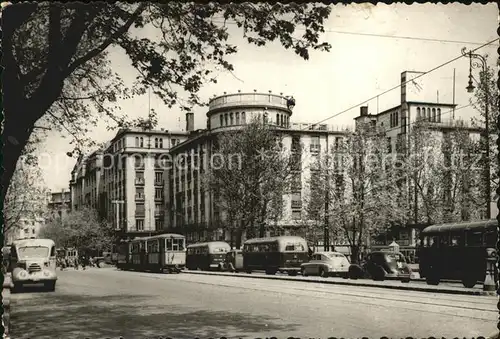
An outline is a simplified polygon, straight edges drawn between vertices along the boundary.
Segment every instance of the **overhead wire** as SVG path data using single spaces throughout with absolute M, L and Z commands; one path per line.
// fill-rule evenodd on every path
M 315 123 L 312 125 L 320 124 L 331 119 L 339 116 L 347 112 L 382 96 L 411 82 L 415 81 L 415 80 L 431 73 L 457 60 L 467 56 L 462 54 L 441 64 L 435 67 L 412 78 L 408 80 L 378 94 L 355 105 L 350 106 L 350 107 L 330 116 Z M 484 44 L 470 51 L 474 52 L 484 47 L 493 43 L 500 39 L 497 38 Z

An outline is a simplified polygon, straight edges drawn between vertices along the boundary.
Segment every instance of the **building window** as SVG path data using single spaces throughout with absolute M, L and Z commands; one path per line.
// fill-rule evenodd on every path
M 421 111 L 420 107 L 417 107 L 416 112 L 417 110 L 417 120 L 420 120 L 421 118 Z
M 441 110 L 439 107 L 437 110 L 437 122 L 441 122 Z
M 292 192 L 291 202 L 291 206 L 292 210 L 300 209 L 302 208 L 302 204 L 301 193 L 299 192 L 294 192 L 293 194 Z
M 144 172 L 140 171 L 142 172 L 136 171 L 135 183 L 138 184 L 144 184 Z
M 137 156 L 133 158 L 135 159 L 135 165 L 134 163 L 135 168 L 142 168 L 143 166 L 143 160 L 141 156 Z
M 155 146 L 153 147 L 158 148 L 159 145 L 158 138 L 156 138 L 154 139 L 155 143 Z
M 155 172 L 155 184 L 159 184 L 163 183 L 163 172 Z
M 144 229 L 144 219 L 136 219 L 136 230 L 139 231 L 143 231 Z
M 159 138 L 159 148 L 163 148 L 163 138 Z
M 224 124 L 224 119 L 223 114 L 221 114 L 219 115 L 220 119 L 220 126 L 223 126 Z
M 228 126 L 229 124 L 228 118 L 228 114 L 226 112 L 224 115 L 225 123 L 225 125 Z
M 399 125 L 398 124 L 399 115 L 398 111 L 397 111 L 390 114 L 390 128 L 392 128 Z
M 144 199 L 144 188 L 142 188 L 136 187 L 136 191 L 135 198 L 138 199 L 142 199 L 140 200 Z
M 163 228 L 163 220 L 159 219 L 155 219 L 155 230 L 158 231 L 162 230 Z
M 230 113 L 230 125 L 234 125 L 234 118 L 233 113 Z
M 241 123 L 244 124 L 246 123 L 246 119 L 245 112 L 242 112 L 241 115 Z
M 143 137 L 140 137 L 139 140 L 139 147 L 142 147 L 140 148 L 144 147 L 144 141 Z
M 291 151 L 294 152 L 300 152 L 300 136 L 292 136 Z
M 427 120 L 430 121 L 431 119 L 431 112 L 430 108 L 427 108 Z
M 235 113 L 236 125 L 239 125 L 240 123 L 240 113 L 238 112 Z
M 140 147 L 140 144 L 139 137 L 135 137 L 135 147 Z
M 295 220 L 300 220 L 301 218 L 301 211 L 299 210 L 292 210 L 292 219 Z
M 320 137 L 318 136 L 311 136 L 310 152 L 313 153 L 319 153 L 320 151 Z
M 280 125 L 280 114 L 277 113 L 276 116 L 276 125 Z
M 432 110 L 432 120 L 433 122 L 437 122 L 436 110 L 434 107 Z
M 163 197 L 163 189 L 161 188 L 155 188 L 155 199 L 162 199 Z
M 340 146 L 341 139 L 340 137 L 336 137 L 335 139 L 335 143 L 334 148 L 335 150 L 339 150 Z

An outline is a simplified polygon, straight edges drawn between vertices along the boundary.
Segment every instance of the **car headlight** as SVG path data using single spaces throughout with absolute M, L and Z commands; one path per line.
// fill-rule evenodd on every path
M 50 272 L 46 270 L 43 272 L 44 277 L 45 275 L 46 277 L 50 275 Z
M 24 278 L 27 276 L 27 272 L 24 270 L 23 270 L 19 272 L 19 277 Z

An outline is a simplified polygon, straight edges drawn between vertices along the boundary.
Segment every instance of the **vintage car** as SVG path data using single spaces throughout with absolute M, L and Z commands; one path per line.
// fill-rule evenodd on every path
M 223 263 L 222 264 L 221 270 L 232 272 L 236 272 L 234 273 L 241 272 L 243 269 L 243 255 L 241 250 L 233 249 L 228 252 L 227 252 Z
M 364 261 L 360 265 L 356 264 L 352 264 L 349 268 L 349 278 L 354 279 L 370 278 L 376 281 L 382 281 L 386 278 L 396 278 L 405 283 L 410 282 L 412 271 L 408 264 L 404 255 L 398 252 L 391 252 L 378 251 L 368 254 Z
M 312 254 L 310 261 L 301 265 L 301 272 L 303 276 L 314 275 L 318 275 L 322 277 L 335 276 L 341 276 L 347 278 L 349 268 L 350 264 L 347 258 L 343 254 L 336 252 L 317 252 Z

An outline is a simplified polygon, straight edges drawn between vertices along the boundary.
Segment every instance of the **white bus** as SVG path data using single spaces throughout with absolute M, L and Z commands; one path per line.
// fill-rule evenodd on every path
M 32 284 L 43 283 L 45 288 L 50 291 L 54 291 L 57 279 L 56 268 L 56 249 L 54 241 L 50 239 L 20 239 L 14 241 L 11 246 L 9 271 L 12 273 L 12 281 L 14 285 L 14 291 L 18 291 L 22 289 L 23 285 L 28 284 Z

